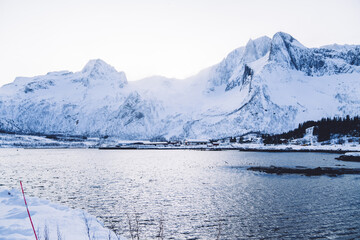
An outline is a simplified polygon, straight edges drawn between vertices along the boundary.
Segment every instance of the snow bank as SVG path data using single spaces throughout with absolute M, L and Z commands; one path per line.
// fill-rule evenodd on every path
M 348 151 L 353 153 L 354 154 L 358 154 L 360 153 L 360 145 L 358 144 L 340 144 L 322 145 L 318 144 L 312 145 L 300 145 L 284 144 L 274 145 L 252 144 L 253 143 L 247 144 L 239 144 L 235 143 L 230 145 L 235 149 L 246 150 L 252 150 L 257 151 L 255 150 L 266 151 L 322 151 L 337 152 L 341 152 Z
M 48 233 L 49 239 L 83 240 L 88 239 L 85 222 L 87 221 L 89 226 L 91 239 L 125 239 L 116 237 L 115 233 L 104 227 L 102 223 L 93 216 L 81 210 L 76 210 L 63 206 L 51 203 L 47 200 L 31 197 L 27 197 L 27 201 L 35 229 L 39 234 L 39 239 L 44 239 L 46 228 L 48 229 Z M 2 188 L 0 191 L 0 240 L 34 240 L 35 238 L 27 213 L 23 198 L 21 192 L 14 190 L 7 190 Z

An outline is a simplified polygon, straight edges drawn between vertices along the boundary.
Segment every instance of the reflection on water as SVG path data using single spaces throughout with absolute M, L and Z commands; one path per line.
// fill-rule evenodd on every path
M 22 179 L 28 195 L 41 197 L 76 208 L 82 208 L 102 219 L 106 226 L 116 229 L 119 233 L 129 237 L 127 214 L 132 219 L 135 213 L 139 215 L 140 233 L 142 239 L 156 238 L 159 230 L 159 221 L 163 220 L 165 239 L 217 239 L 250 239 L 273 238 L 277 239 L 342 238 L 348 239 L 360 237 L 360 177 L 355 175 L 335 177 L 276 176 L 246 171 L 246 167 L 255 165 L 300 166 L 310 167 L 343 165 L 347 167 L 360 167 L 360 163 L 342 162 L 333 159 L 339 155 L 320 153 L 273 153 L 228 151 L 218 152 L 171 150 L 167 151 L 145 150 L 108 151 L 92 150 L 48 150 L 0 149 L 0 183 L 8 187 L 18 187 L 18 180 Z

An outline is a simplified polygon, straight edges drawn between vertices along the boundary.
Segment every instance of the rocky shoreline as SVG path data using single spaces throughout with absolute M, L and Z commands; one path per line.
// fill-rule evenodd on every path
M 255 167 L 251 167 L 247 168 L 247 170 L 272 174 L 282 175 L 285 174 L 294 174 L 308 176 L 321 176 L 323 175 L 333 177 L 346 174 L 360 174 L 360 168 L 342 168 L 320 167 L 314 168 L 298 167 L 292 168 L 284 167 L 280 167 L 272 166 L 268 167 L 262 166 L 257 166 Z
M 346 161 L 356 162 L 360 162 L 360 152 L 348 152 L 343 155 L 339 156 L 340 157 L 336 158 L 337 160 Z

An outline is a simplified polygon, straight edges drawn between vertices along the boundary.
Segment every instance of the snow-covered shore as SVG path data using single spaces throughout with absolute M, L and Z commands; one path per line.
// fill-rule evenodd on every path
M 115 233 L 104 227 L 102 223 L 93 216 L 81 210 L 72 209 L 68 207 L 52 203 L 47 200 L 31 197 L 27 197 L 27 201 L 35 229 L 38 233 L 40 239 L 44 239 L 48 232 L 48 239 L 84 240 L 89 239 L 87 231 L 87 225 L 89 228 L 89 234 L 91 239 L 114 239 L 112 240 L 125 239 L 116 236 Z M 9 190 L 0 187 L 0 240 L 33 240 L 35 237 L 29 219 L 21 192 L 15 189 Z
M 275 145 L 253 144 L 233 144 L 232 146 L 241 150 L 267 151 L 300 151 L 327 152 L 360 152 L 360 145 L 358 144 L 342 144 L 322 145 L 318 144 L 314 145 L 305 145 L 307 146 L 299 145 L 283 144 Z
M 96 138 L 89 138 L 85 139 L 80 137 L 63 137 L 51 138 L 44 136 L 39 136 L 15 134 L 8 134 L 0 133 L 0 148 L 82 148 L 127 149 L 137 149 L 141 150 L 150 149 L 168 150 L 175 149 L 200 150 L 231 150 L 254 151 L 301 151 L 324 152 L 335 152 L 339 153 L 348 152 L 360 152 L 360 144 L 357 142 L 346 142 L 342 144 L 337 144 L 333 143 L 324 145 L 318 142 L 306 145 L 292 144 L 278 144 L 248 143 L 235 143 L 225 142 L 215 146 L 215 145 L 208 146 L 208 144 L 196 145 L 174 145 L 170 144 L 164 145 L 156 145 L 148 141 L 139 140 L 125 141 L 114 137 L 110 137 L 106 139 Z M 145 142 L 142 145 L 130 144 L 135 142 Z M 117 146 L 122 145 L 122 148 Z
M 122 147 L 105 146 L 103 145 L 101 149 L 108 149 L 112 150 L 117 149 L 133 149 L 144 150 L 148 149 L 157 150 L 205 150 L 212 151 L 229 150 L 252 151 L 267 151 L 271 152 L 275 151 L 284 152 L 332 152 L 336 153 L 351 152 L 360 152 L 360 144 L 339 144 L 323 145 L 319 144 L 315 145 L 301 145 L 289 144 L 267 145 L 263 144 L 251 143 L 242 144 L 236 143 L 225 143 L 217 146 L 198 145 L 164 146 L 142 145 L 133 145 Z

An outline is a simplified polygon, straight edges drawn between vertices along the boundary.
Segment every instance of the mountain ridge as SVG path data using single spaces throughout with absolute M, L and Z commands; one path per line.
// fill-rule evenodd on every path
M 133 82 L 128 82 L 125 74 L 99 59 L 90 60 L 81 71 L 72 73 L 67 71 L 51 72 L 43 76 L 16 78 L 14 82 L 0 87 L 0 130 L 5 131 L 32 134 L 54 134 L 96 136 L 116 136 L 123 139 L 149 139 L 160 136 L 170 139 L 199 138 L 217 138 L 238 135 L 254 131 L 266 133 L 277 133 L 290 130 L 305 120 L 317 120 L 323 117 L 360 115 L 360 46 L 352 45 L 330 45 L 320 48 L 307 48 L 289 34 L 278 31 L 271 39 L 265 36 L 249 41 L 245 46 L 233 50 L 219 63 L 202 71 L 198 74 L 187 79 L 179 80 L 156 76 Z

